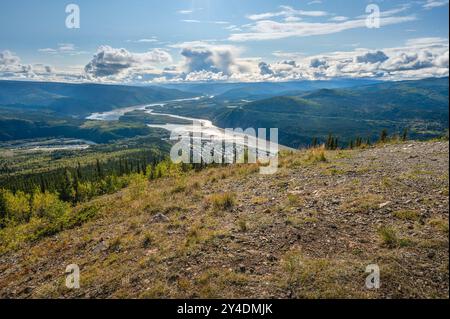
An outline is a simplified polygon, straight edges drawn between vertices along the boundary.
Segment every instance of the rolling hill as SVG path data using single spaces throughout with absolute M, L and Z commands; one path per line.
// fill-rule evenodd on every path
M 156 102 L 192 97 L 197 94 L 185 92 L 174 89 L 170 89 L 159 87 L 138 87 L 119 85 L 79 84 L 38 82 L 12 81 L 0 81 L 0 106 L 5 106 L 43 110 L 47 110 L 66 115 L 83 116 L 91 113 L 110 110 L 114 108 Z
M 273 97 L 248 103 L 233 109 L 229 108 L 216 113 L 213 121 L 221 127 L 279 127 L 281 143 L 294 147 L 308 144 L 314 136 L 324 140 L 329 133 L 336 135 L 343 141 L 359 136 L 372 139 L 376 138 L 381 130 L 386 129 L 392 133 L 398 133 L 407 127 L 414 138 L 427 138 L 442 135 L 448 127 L 448 117 L 449 113 L 448 100 L 448 78 L 382 83 L 346 89 L 323 89 L 307 92 L 293 92 L 289 95 Z

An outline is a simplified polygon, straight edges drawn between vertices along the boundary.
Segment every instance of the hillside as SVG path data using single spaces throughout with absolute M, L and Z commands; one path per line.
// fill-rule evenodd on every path
M 300 81 L 272 82 L 244 82 L 240 83 L 224 82 L 190 83 L 165 84 L 163 87 L 171 88 L 193 93 L 207 95 L 214 95 L 217 100 L 229 100 L 234 101 L 242 99 L 259 99 L 286 94 L 293 91 L 308 91 L 326 88 L 344 88 L 353 87 L 370 84 L 378 83 L 379 81 L 371 79 L 347 79 L 342 79 L 318 80 L 312 81 L 308 80 Z
M 398 133 L 407 127 L 414 139 L 426 139 L 440 136 L 448 127 L 448 78 L 437 78 L 421 80 L 383 83 L 344 89 L 323 89 L 307 92 L 292 92 L 288 95 L 273 97 L 248 103 L 236 108 L 222 110 L 213 119 L 220 127 L 279 127 L 280 143 L 294 147 L 308 145 L 314 136 L 324 141 L 329 133 L 338 136 L 342 142 L 348 143 L 349 139 L 358 135 L 364 138 L 374 139 L 382 129 L 386 129 L 392 133 Z
M 107 111 L 115 108 L 176 99 L 193 97 L 195 94 L 183 92 L 175 89 L 168 89 L 160 87 L 138 87 L 119 85 L 81 84 L 11 81 L 0 81 L 0 106 L 7 106 L 22 109 L 48 110 L 54 112 L 66 115 L 84 116 L 94 112 Z
M 20 236 L 0 231 L 0 297 L 101 298 L 135 297 L 142 298 L 244 298 L 344 298 L 449 298 L 449 292 L 449 213 L 448 190 L 449 145 L 447 141 L 419 142 L 410 141 L 354 150 L 326 151 L 324 160 L 320 150 L 308 150 L 282 155 L 279 172 L 272 176 L 259 175 L 257 167 L 249 165 L 212 168 L 149 182 L 137 183 L 117 193 L 97 198 L 76 208 L 74 214 L 84 214 L 72 228 L 31 243 L 22 242 Z M 378 264 L 381 271 L 381 289 L 368 291 L 364 285 L 366 276 L 365 269 L 368 264 Z M 81 271 L 81 289 L 69 290 L 64 286 L 66 265 L 79 264 Z

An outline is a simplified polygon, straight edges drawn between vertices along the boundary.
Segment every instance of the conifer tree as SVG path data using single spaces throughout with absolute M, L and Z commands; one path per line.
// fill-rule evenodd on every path
M 383 129 L 380 135 L 380 141 L 381 143 L 385 143 L 386 142 L 388 137 L 388 133 L 386 129 Z
M 407 141 L 408 137 L 408 130 L 406 127 L 403 131 L 402 137 L 402 141 Z

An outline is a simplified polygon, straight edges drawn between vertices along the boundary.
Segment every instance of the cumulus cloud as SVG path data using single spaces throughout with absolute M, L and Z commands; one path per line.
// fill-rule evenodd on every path
M 28 64 L 22 64 L 20 58 L 9 50 L 4 50 L 6 51 L 0 52 L 0 77 L 17 78 L 27 78 L 34 77 L 33 67 Z
M 7 49 L 6 51 L 0 52 L 0 78 L 17 79 L 34 79 L 36 80 L 45 79 L 54 75 L 54 70 L 52 66 L 41 64 L 23 64 L 18 56 Z
M 260 72 L 260 74 L 264 76 L 265 75 L 273 75 L 274 73 L 272 69 L 271 70 L 270 65 L 264 62 L 260 62 L 258 66 L 259 66 Z
M 185 58 L 183 66 L 164 71 L 164 75 L 154 80 L 161 81 L 241 81 L 248 82 L 271 81 L 310 80 L 324 80 L 334 78 L 376 78 L 389 80 L 416 79 L 425 77 L 448 76 L 449 71 L 448 40 L 441 38 L 417 38 L 407 40 L 403 46 L 376 50 L 372 50 L 361 48 L 346 52 L 333 52 L 311 56 L 306 56 L 301 53 L 292 53 L 276 51 L 272 54 L 284 60 L 269 63 L 258 58 L 252 58 L 244 59 L 239 57 L 239 49 L 232 46 L 217 46 L 200 42 L 187 43 L 177 47 L 183 47 L 182 53 Z M 217 50 L 228 54 L 218 54 Z
M 146 69 L 144 68 L 152 69 L 154 64 L 172 63 L 172 56 L 167 52 L 160 49 L 156 49 L 143 53 L 133 53 L 123 48 L 113 48 L 109 46 L 101 46 L 97 51 L 93 58 L 85 67 L 86 74 L 93 77 L 105 77 L 118 75 L 126 71 L 132 71 L 133 68 L 140 69 Z
M 317 58 L 312 58 L 310 62 L 310 67 L 313 68 L 327 67 L 327 61 L 325 59 Z
M 9 51 L 0 52 L 0 77 L 18 79 L 24 78 L 80 82 L 85 81 L 117 83 L 139 83 L 201 81 L 225 81 L 248 82 L 271 81 L 311 80 L 338 78 L 376 78 L 389 80 L 412 79 L 427 77 L 449 76 L 449 48 L 448 39 L 435 37 L 409 38 L 402 46 L 375 50 L 359 48 L 349 51 L 332 52 L 308 56 L 300 52 L 291 52 L 275 51 L 272 56 L 280 61 L 266 61 L 258 57 L 242 57 L 244 51 L 240 46 L 222 44 L 211 40 L 180 43 L 169 46 L 168 50 L 178 50 L 180 59 L 173 62 L 170 54 L 166 50 L 158 49 L 142 53 L 135 53 L 127 50 L 104 46 L 100 47 L 92 59 L 84 66 L 75 67 L 70 70 L 61 71 L 44 64 L 24 64 L 17 55 Z
M 366 54 L 358 56 L 355 59 L 357 63 L 372 63 L 383 62 L 389 59 L 383 51 L 378 51 L 374 52 L 367 52 Z
M 225 76 L 231 76 L 232 74 L 246 72 L 248 64 L 239 58 L 241 51 L 241 49 L 235 46 L 229 45 L 218 45 L 199 41 L 194 42 L 187 42 L 171 46 L 174 48 L 182 49 L 180 53 L 184 60 L 181 67 L 184 74 L 197 73 L 196 76 L 208 74 L 207 78 L 210 79 L 212 74 L 218 74 L 220 73 Z
M 0 52 L 0 66 L 3 67 L 19 64 L 20 60 L 20 58 L 11 52 L 7 50 Z
M 300 79 L 307 79 L 311 80 L 341 77 L 352 78 L 373 77 L 377 78 L 398 80 L 399 79 L 418 78 L 438 76 L 448 76 L 449 71 L 449 57 L 448 40 L 440 38 L 419 38 L 407 40 L 403 47 L 391 48 L 375 51 L 363 49 L 347 52 L 336 52 L 298 59 L 295 64 L 288 65 L 284 62 L 271 63 L 268 67 L 272 72 L 273 80 Z

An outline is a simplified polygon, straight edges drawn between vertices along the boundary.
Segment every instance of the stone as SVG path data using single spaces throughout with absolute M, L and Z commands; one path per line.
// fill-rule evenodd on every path
M 153 222 L 158 223 L 166 223 L 170 222 L 170 219 L 168 217 L 161 213 L 159 213 L 155 215 L 152 219 Z

